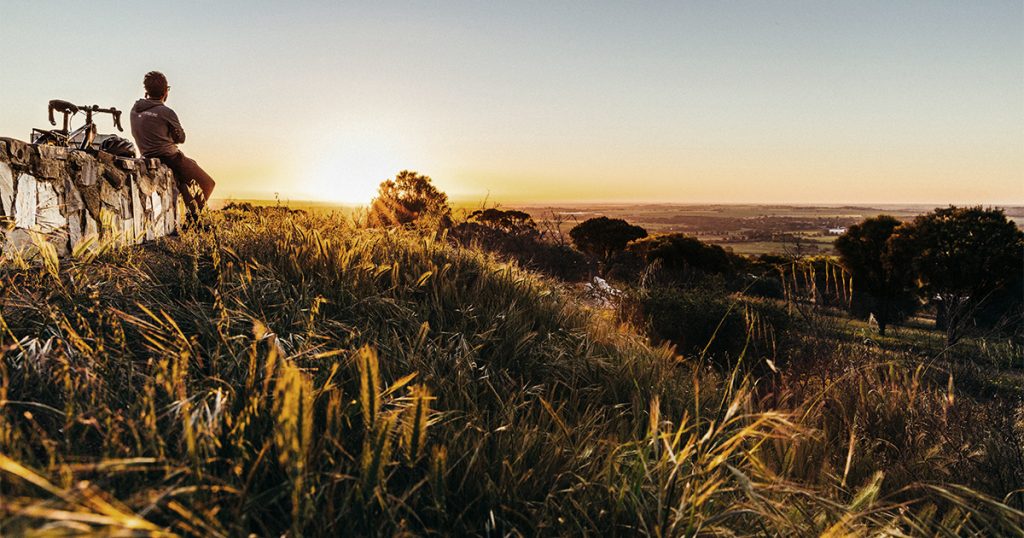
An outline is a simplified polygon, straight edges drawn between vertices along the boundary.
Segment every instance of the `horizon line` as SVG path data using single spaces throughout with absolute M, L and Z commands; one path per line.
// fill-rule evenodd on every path
M 957 202 L 941 201 L 869 202 L 836 202 L 832 201 L 810 202 L 717 201 L 695 202 L 665 201 L 645 201 L 623 200 L 619 201 L 599 200 L 515 201 L 499 201 L 489 202 L 487 198 L 477 199 L 449 197 L 449 201 L 455 204 L 464 205 L 478 203 L 489 206 L 529 206 L 533 207 L 546 206 L 584 205 L 595 206 L 621 206 L 625 205 L 644 206 L 755 206 L 852 207 L 864 207 L 871 208 L 901 206 L 933 206 L 937 207 L 958 206 L 986 206 L 1004 208 L 1017 208 L 1024 209 L 1024 201 L 1012 202 Z M 243 202 L 248 201 L 316 204 L 349 207 L 369 207 L 369 202 L 360 203 L 306 198 L 279 198 L 254 196 L 242 197 L 229 196 L 225 197 L 215 197 L 210 200 L 224 203 L 235 201 Z

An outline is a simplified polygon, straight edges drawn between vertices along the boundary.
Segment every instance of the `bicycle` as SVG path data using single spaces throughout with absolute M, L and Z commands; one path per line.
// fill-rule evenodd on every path
M 63 113 L 63 124 L 61 129 L 32 129 L 31 140 L 33 144 L 57 146 L 81 150 L 91 153 L 102 151 L 121 157 L 135 158 L 134 145 L 126 139 L 115 135 L 97 135 L 97 127 L 93 120 L 93 114 L 103 113 L 112 114 L 114 126 L 120 131 L 124 131 L 120 121 L 122 112 L 113 107 L 101 108 L 97 105 L 80 106 L 64 100 L 51 100 L 48 104 L 48 118 L 51 125 L 57 126 L 53 111 Z M 73 131 L 69 131 L 70 119 L 80 111 L 85 112 L 85 123 Z M 97 136 L 104 137 L 99 145 L 94 147 Z

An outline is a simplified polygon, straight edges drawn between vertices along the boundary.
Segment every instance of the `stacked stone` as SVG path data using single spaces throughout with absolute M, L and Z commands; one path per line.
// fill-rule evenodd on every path
M 66 255 L 83 238 L 93 234 L 102 238 L 116 236 L 132 244 L 166 235 L 177 229 L 179 222 L 178 194 L 172 171 L 155 159 L 124 159 L 101 151 L 95 156 L 83 151 L 54 146 L 35 145 L 8 138 L 0 138 L 0 217 L 3 250 L 20 249 L 32 244 L 30 231 L 40 232 L 52 243 L 60 255 Z

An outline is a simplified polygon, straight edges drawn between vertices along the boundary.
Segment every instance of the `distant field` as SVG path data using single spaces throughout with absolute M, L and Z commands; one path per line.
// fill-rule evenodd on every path
M 937 206 L 932 204 L 866 206 L 860 205 L 700 204 L 560 204 L 552 205 L 530 204 L 500 204 L 498 207 L 519 209 L 530 213 L 543 229 L 564 233 L 580 222 L 598 216 L 623 219 L 643 227 L 653 234 L 686 233 L 741 254 L 753 255 L 768 254 L 830 254 L 836 235 L 830 234 L 828 229 L 847 227 L 869 217 L 885 213 L 905 220 L 929 212 Z M 349 215 L 359 210 L 356 206 L 314 201 L 232 200 L 260 205 L 273 205 L 279 203 L 295 209 Z M 1020 227 L 1024 220 L 1024 206 L 1006 206 L 1005 211 Z M 453 203 L 456 217 L 480 208 L 480 203 Z M 222 207 L 229 200 L 214 200 L 213 207 Z
M 836 235 L 828 233 L 831 228 L 844 228 L 877 214 L 889 214 L 899 218 L 908 219 L 934 209 L 933 205 L 894 205 L 873 207 L 856 205 L 837 206 L 729 204 L 698 205 L 656 204 L 639 205 L 631 204 L 583 204 L 578 205 L 520 205 L 515 207 L 529 213 L 544 226 L 558 229 L 564 233 L 577 223 L 598 216 L 623 219 L 640 226 L 655 234 L 674 233 L 686 233 L 741 254 L 753 255 L 768 254 L 830 254 Z M 1008 215 L 1024 223 L 1024 206 L 1006 208 Z
M 303 200 L 296 201 L 288 200 L 244 199 L 220 199 L 214 198 L 211 202 L 211 207 L 215 209 L 220 209 L 229 203 L 248 203 L 259 206 L 270 206 L 279 205 L 286 206 L 293 209 L 299 209 L 307 211 L 314 211 L 335 212 L 345 214 L 353 213 L 357 208 L 357 206 L 347 205 L 330 202 L 323 202 Z

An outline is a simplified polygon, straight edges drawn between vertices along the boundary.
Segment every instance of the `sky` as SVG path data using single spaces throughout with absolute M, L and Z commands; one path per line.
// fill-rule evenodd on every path
M 178 114 L 189 137 L 181 148 L 219 182 L 214 197 L 368 203 L 379 182 L 407 168 L 429 176 L 455 200 L 512 203 L 580 202 L 1024 204 L 1024 4 L 1019 1 L 673 2 L 531 1 L 497 2 L 183 1 L 149 3 L 0 0 L 0 135 L 27 140 L 32 127 L 46 126 L 46 101 L 55 98 L 127 109 L 143 95 L 142 76 L 151 69 L 165 72 L 172 87 L 168 103 Z M 100 133 L 112 131 L 108 116 L 99 118 Z

